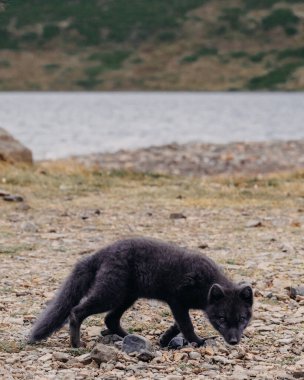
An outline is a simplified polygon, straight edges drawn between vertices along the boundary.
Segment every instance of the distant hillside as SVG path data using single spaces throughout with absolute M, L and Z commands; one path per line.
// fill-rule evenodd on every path
M 278 1 L 274 0 L 65 0 L 0 0 L 0 90 L 268 90 L 304 90 L 304 0 Z

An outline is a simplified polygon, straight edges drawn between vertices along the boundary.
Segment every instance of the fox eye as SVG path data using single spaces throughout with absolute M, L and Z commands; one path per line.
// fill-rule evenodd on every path
M 240 317 L 240 322 L 245 322 L 246 318 L 243 316 Z

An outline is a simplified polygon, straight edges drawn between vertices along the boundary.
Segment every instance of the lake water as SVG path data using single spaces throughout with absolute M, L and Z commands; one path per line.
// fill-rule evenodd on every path
M 10 132 L 33 151 L 35 159 L 63 158 L 71 155 L 101 152 L 112 152 L 122 148 L 127 149 L 165 144 L 173 142 L 182 143 L 196 141 L 204 142 L 223 143 L 234 141 L 252 141 L 298 139 L 304 138 L 304 93 L 166 93 L 162 92 L 136 93 L 0 93 L 0 125 Z

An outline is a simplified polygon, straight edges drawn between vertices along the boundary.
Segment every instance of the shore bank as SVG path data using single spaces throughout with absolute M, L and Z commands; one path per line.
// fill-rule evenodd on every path
M 290 171 L 304 168 L 304 138 L 303 140 L 287 141 L 253 142 L 238 142 L 226 144 L 206 144 L 202 143 L 172 144 L 139 149 L 135 150 L 121 150 L 115 153 L 104 153 L 75 157 L 76 160 L 87 165 L 93 165 L 105 170 L 128 170 L 138 172 L 149 172 L 173 175 L 184 175 L 197 177 L 215 175 L 253 175 L 269 173 L 281 171 Z

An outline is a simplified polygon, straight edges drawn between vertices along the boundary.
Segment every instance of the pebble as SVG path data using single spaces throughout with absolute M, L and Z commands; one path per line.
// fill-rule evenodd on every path
M 23 222 L 21 225 L 21 230 L 25 232 L 35 233 L 38 232 L 38 228 L 34 223 L 30 222 Z
M 11 195 L 4 195 L 3 198 L 5 201 L 12 202 L 23 202 L 24 200 L 24 198 L 20 195 L 15 195 L 9 194 Z
M 66 362 L 72 357 L 69 354 L 61 352 L 54 352 L 53 355 L 54 359 L 61 362 Z
M 48 361 L 52 359 L 53 355 L 49 353 L 46 354 L 42 356 L 38 359 L 39 361 L 44 362 Z
M 261 227 L 262 226 L 262 222 L 259 220 L 251 220 L 247 222 L 246 225 L 247 228 Z
M 170 349 L 176 349 L 181 348 L 187 344 L 187 342 L 184 338 L 183 336 L 179 335 L 175 337 L 169 342 L 168 347 Z
M 99 365 L 104 362 L 108 362 L 111 360 L 116 360 L 117 356 L 117 353 L 115 349 L 111 347 L 105 345 L 101 343 L 97 343 L 95 347 L 93 349 L 90 354 L 90 358 L 94 360 Z
M 128 334 L 130 335 L 125 336 L 123 340 L 122 347 L 122 351 L 123 351 L 129 354 L 133 352 L 151 351 L 152 351 L 152 346 L 150 342 L 145 338 L 138 335 L 132 334 Z
M 201 354 L 199 352 L 193 351 L 189 353 L 189 358 L 193 360 L 199 360 L 201 358 Z

